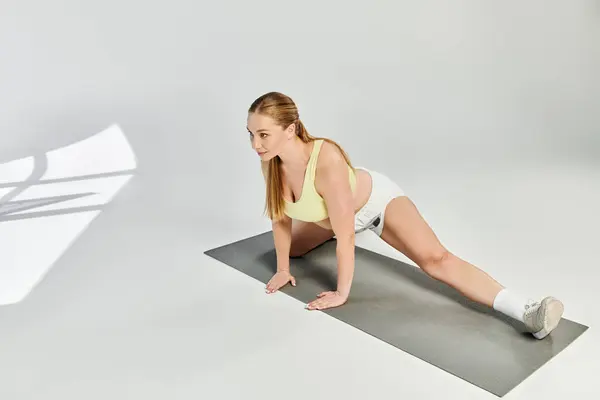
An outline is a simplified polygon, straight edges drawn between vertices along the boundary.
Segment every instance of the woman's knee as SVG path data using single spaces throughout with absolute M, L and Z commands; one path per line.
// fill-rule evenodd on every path
M 449 267 L 450 267 L 452 258 L 455 257 L 451 252 L 441 246 L 440 248 L 430 250 L 425 254 L 421 256 L 417 263 L 418 266 L 426 273 L 431 276 L 436 277 L 446 274 Z
M 322 227 L 314 223 L 300 222 L 295 222 L 295 225 L 292 230 L 292 234 L 290 250 L 290 257 L 292 258 L 301 257 L 317 247 L 331 239 L 334 235 L 333 231 Z
M 301 257 L 307 253 L 307 250 L 298 246 L 294 246 L 293 243 L 290 249 L 290 253 L 289 257 L 292 258 L 296 258 Z

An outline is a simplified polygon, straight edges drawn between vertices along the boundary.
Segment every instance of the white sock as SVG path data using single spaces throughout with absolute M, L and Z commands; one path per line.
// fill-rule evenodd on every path
M 516 293 L 515 293 L 508 289 L 504 288 L 497 295 L 494 300 L 493 304 L 493 308 L 498 311 L 506 315 L 522 322 L 523 322 L 523 315 L 528 299 L 523 297 Z

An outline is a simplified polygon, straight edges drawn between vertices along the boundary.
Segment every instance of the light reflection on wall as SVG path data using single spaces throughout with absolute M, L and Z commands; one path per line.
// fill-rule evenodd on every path
M 103 206 L 109 203 L 128 182 L 133 177 L 137 164 L 135 155 L 119 125 L 114 125 L 101 132 L 79 142 L 41 154 L 0 164 L 0 306 L 18 303 L 27 296 L 51 269 L 54 264 L 87 228 L 102 211 Z

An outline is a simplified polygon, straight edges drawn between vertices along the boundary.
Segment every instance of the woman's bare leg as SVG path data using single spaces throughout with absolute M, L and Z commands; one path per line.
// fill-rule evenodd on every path
M 473 301 L 486 305 L 525 323 L 526 326 L 539 340 L 549 334 L 559 323 L 564 310 L 562 303 L 553 297 L 547 297 L 539 302 L 532 302 L 505 288 L 485 272 L 450 252 L 442 244 L 409 198 L 405 196 L 400 196 L 391 201 L 386 207 L 384 223 L 381 238 L 413 261 L 425 272 L 432 277 L 449 285 Z
M 419 266 L 427 274 L 451 286 L 472 300 L 491 307 L 496 296 L 504 287 L 482 270 L 455 255 L 446 249 L 418 211 L 416 207 L 408 197 L 403 196 L 395 199 L 389 204 L 385 212 L 385 223 L 381 238 L 393 247 L 400 251 Z
M 292 233 L 290 257 L 299 257 L 319 246 L 334 237 L 334 232 L 330 229 L 324 228 L 314 223 L 294 220 L 292 222 Z

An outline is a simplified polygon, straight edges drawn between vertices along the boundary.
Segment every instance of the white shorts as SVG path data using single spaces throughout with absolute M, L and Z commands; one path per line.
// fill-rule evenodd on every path
M 355 215 L 355 232 L 358 233 L 368 229 L 381 236 L 383 230 L 385 218 L 385 209 L 389 202 L 396 197 L 405 196 L 405 193 L 396 183 L 386 176 L 378 172 L 370 170 L 364 167 L 356 167 L 356 169 L 361 169 L 367 171 L 370 175 L 372 179 L 372 189 L 371 194 L 367 202 Z

